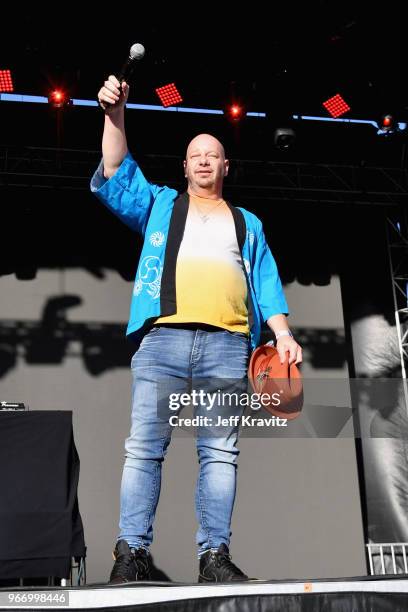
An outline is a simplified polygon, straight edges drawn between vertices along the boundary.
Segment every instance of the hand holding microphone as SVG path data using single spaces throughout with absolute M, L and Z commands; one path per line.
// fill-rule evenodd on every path
M 129 93 L 129 88 L 128 81 L 135 67 L 137 61 L 143 58 L 145 51 L 144 47 L 139 43 L 134 43 L 131 48 L 129 55 L 118 76 L 110 75 L 98 93 L 98 100 L 100 105 L 105 112 L 109 114 L 123 107 L 126 103 Z
M 98 93 L 98 100 L 100 105 L 105 112 L 109 114 L 117 110 L 125 105 L 129 94 L 129 85 L 124 81 L 120 82 L 114 75 L 110 75 Z

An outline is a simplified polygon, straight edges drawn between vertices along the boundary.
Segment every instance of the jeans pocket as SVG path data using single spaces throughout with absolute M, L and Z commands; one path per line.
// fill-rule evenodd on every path
M 235 346 L 240 345 L 250 346 L 249 345 L 249 337 L 246 333 L 242 332 L 231 332 L 231 337 L 232 341 Z
M 152 327 L 143 337 L 136 352 L 134 354 L 131 361 L 131 365 L 132 369 L 136 358 L 144 349 L 148 349 L 150 345 L 156 344 L 157 343 L 152 341 L 158 336 L 161 328 L 159 327 Z
M 150 328 L 143 337 L 141 344 L 146 341 L 157 335 L 158 335 L 161 330 L 161 328 L 156 326 L 157 327 L 154 326 Z

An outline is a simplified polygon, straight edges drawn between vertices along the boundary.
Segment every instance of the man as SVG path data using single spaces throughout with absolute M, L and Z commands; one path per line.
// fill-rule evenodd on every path
M 120 531 L 114 553 L 115 562 L 110 579 L 111 583 L 150 579 L 151 564 L 149 550 L 153 537 L 153 524 L 160 492 L 162 463 L 170 441 L 172 427 L 157 406 L 157 387 L 162 380 L 170 380 L 172 391 L 186 392 L 189 380 L 226 380 L 223 389 L 230 389 L 231 379 L 242 381 L 246 375 L 249 351 L 259 344 L 261 323 L 266 321 L 276 336 L 278 350 L 283 363 L 288 351 L 290 362 L 301 362 L 301 349 L 291 335 L 286 322 L 287 306 L 275 262 L 265 240 L 261 222 L 256 216 L 243 209 L 232 206 L 223 199 L 223 182 L 229 168 L 222 144 L 212 136 L 202 133 L 190 142 L 183 165 L 189 190 L 180 196 L 175 190 L 150 184 L 128 151 L 124 123 L 124 108 L 129 92 L 129 86 L 110 76 L 98 93 L 98 101 L 106 113 L 102 144 L 103 159 L 92 180 L 91 189 L 121 220 L 145 237 L 136 276 L 127 331 L 140 345 L 132 359 L 133 388 L 131 433 L 126 442 L 126 455 L 121 490 Z M 232 561 L 229 553 L 230 527 L 236 487 L 237 427 L 212 435 L 208 433 L 197 437 L 197 449 L 200 465 L 195 498 L 198 529 L 196 539 L 198 547 L 200 582 L 223 582 L 249 579 Z

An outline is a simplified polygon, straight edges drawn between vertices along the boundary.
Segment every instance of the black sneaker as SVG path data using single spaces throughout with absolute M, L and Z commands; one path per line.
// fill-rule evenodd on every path
M 128 544 L 125 540 L 119 540 L 116 545 L 113 555 L 115 562 L 110 577 L 109 584 L 116 584 L 137 581 L 150 581 L 151 563 L 150 553 L 143 548 L 130 548 Z
M 243 581 L 249 580 L 248 576 L 243 573 L 237 566 L 232 563 L 228 548 L 223 542 L 216 551 L 210 549 L 200 556 L 200 562 L 198 582 L 220 582 Z

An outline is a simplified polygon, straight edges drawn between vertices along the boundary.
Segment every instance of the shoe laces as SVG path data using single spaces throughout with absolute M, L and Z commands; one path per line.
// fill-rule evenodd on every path
M 131 553 L 119 555 L 116 559 L 115 568 L 115 575 L 126 575 L 127 571 L 128 571 L 130 566 L 134 563 L 137 569 L 137 573 L 147 572 L 148 568 L 147 560 L 143 559 L 140 552 L 143 549 L 131 549 Z
M 225 569 L 236 574 L 244 575 L 242 571 L 231 561 L 231 555 L 227 553 L 213 552 L 212 551 L 212 555 L 214 559 L 215 567 L 219 568 L 223 567 Z

